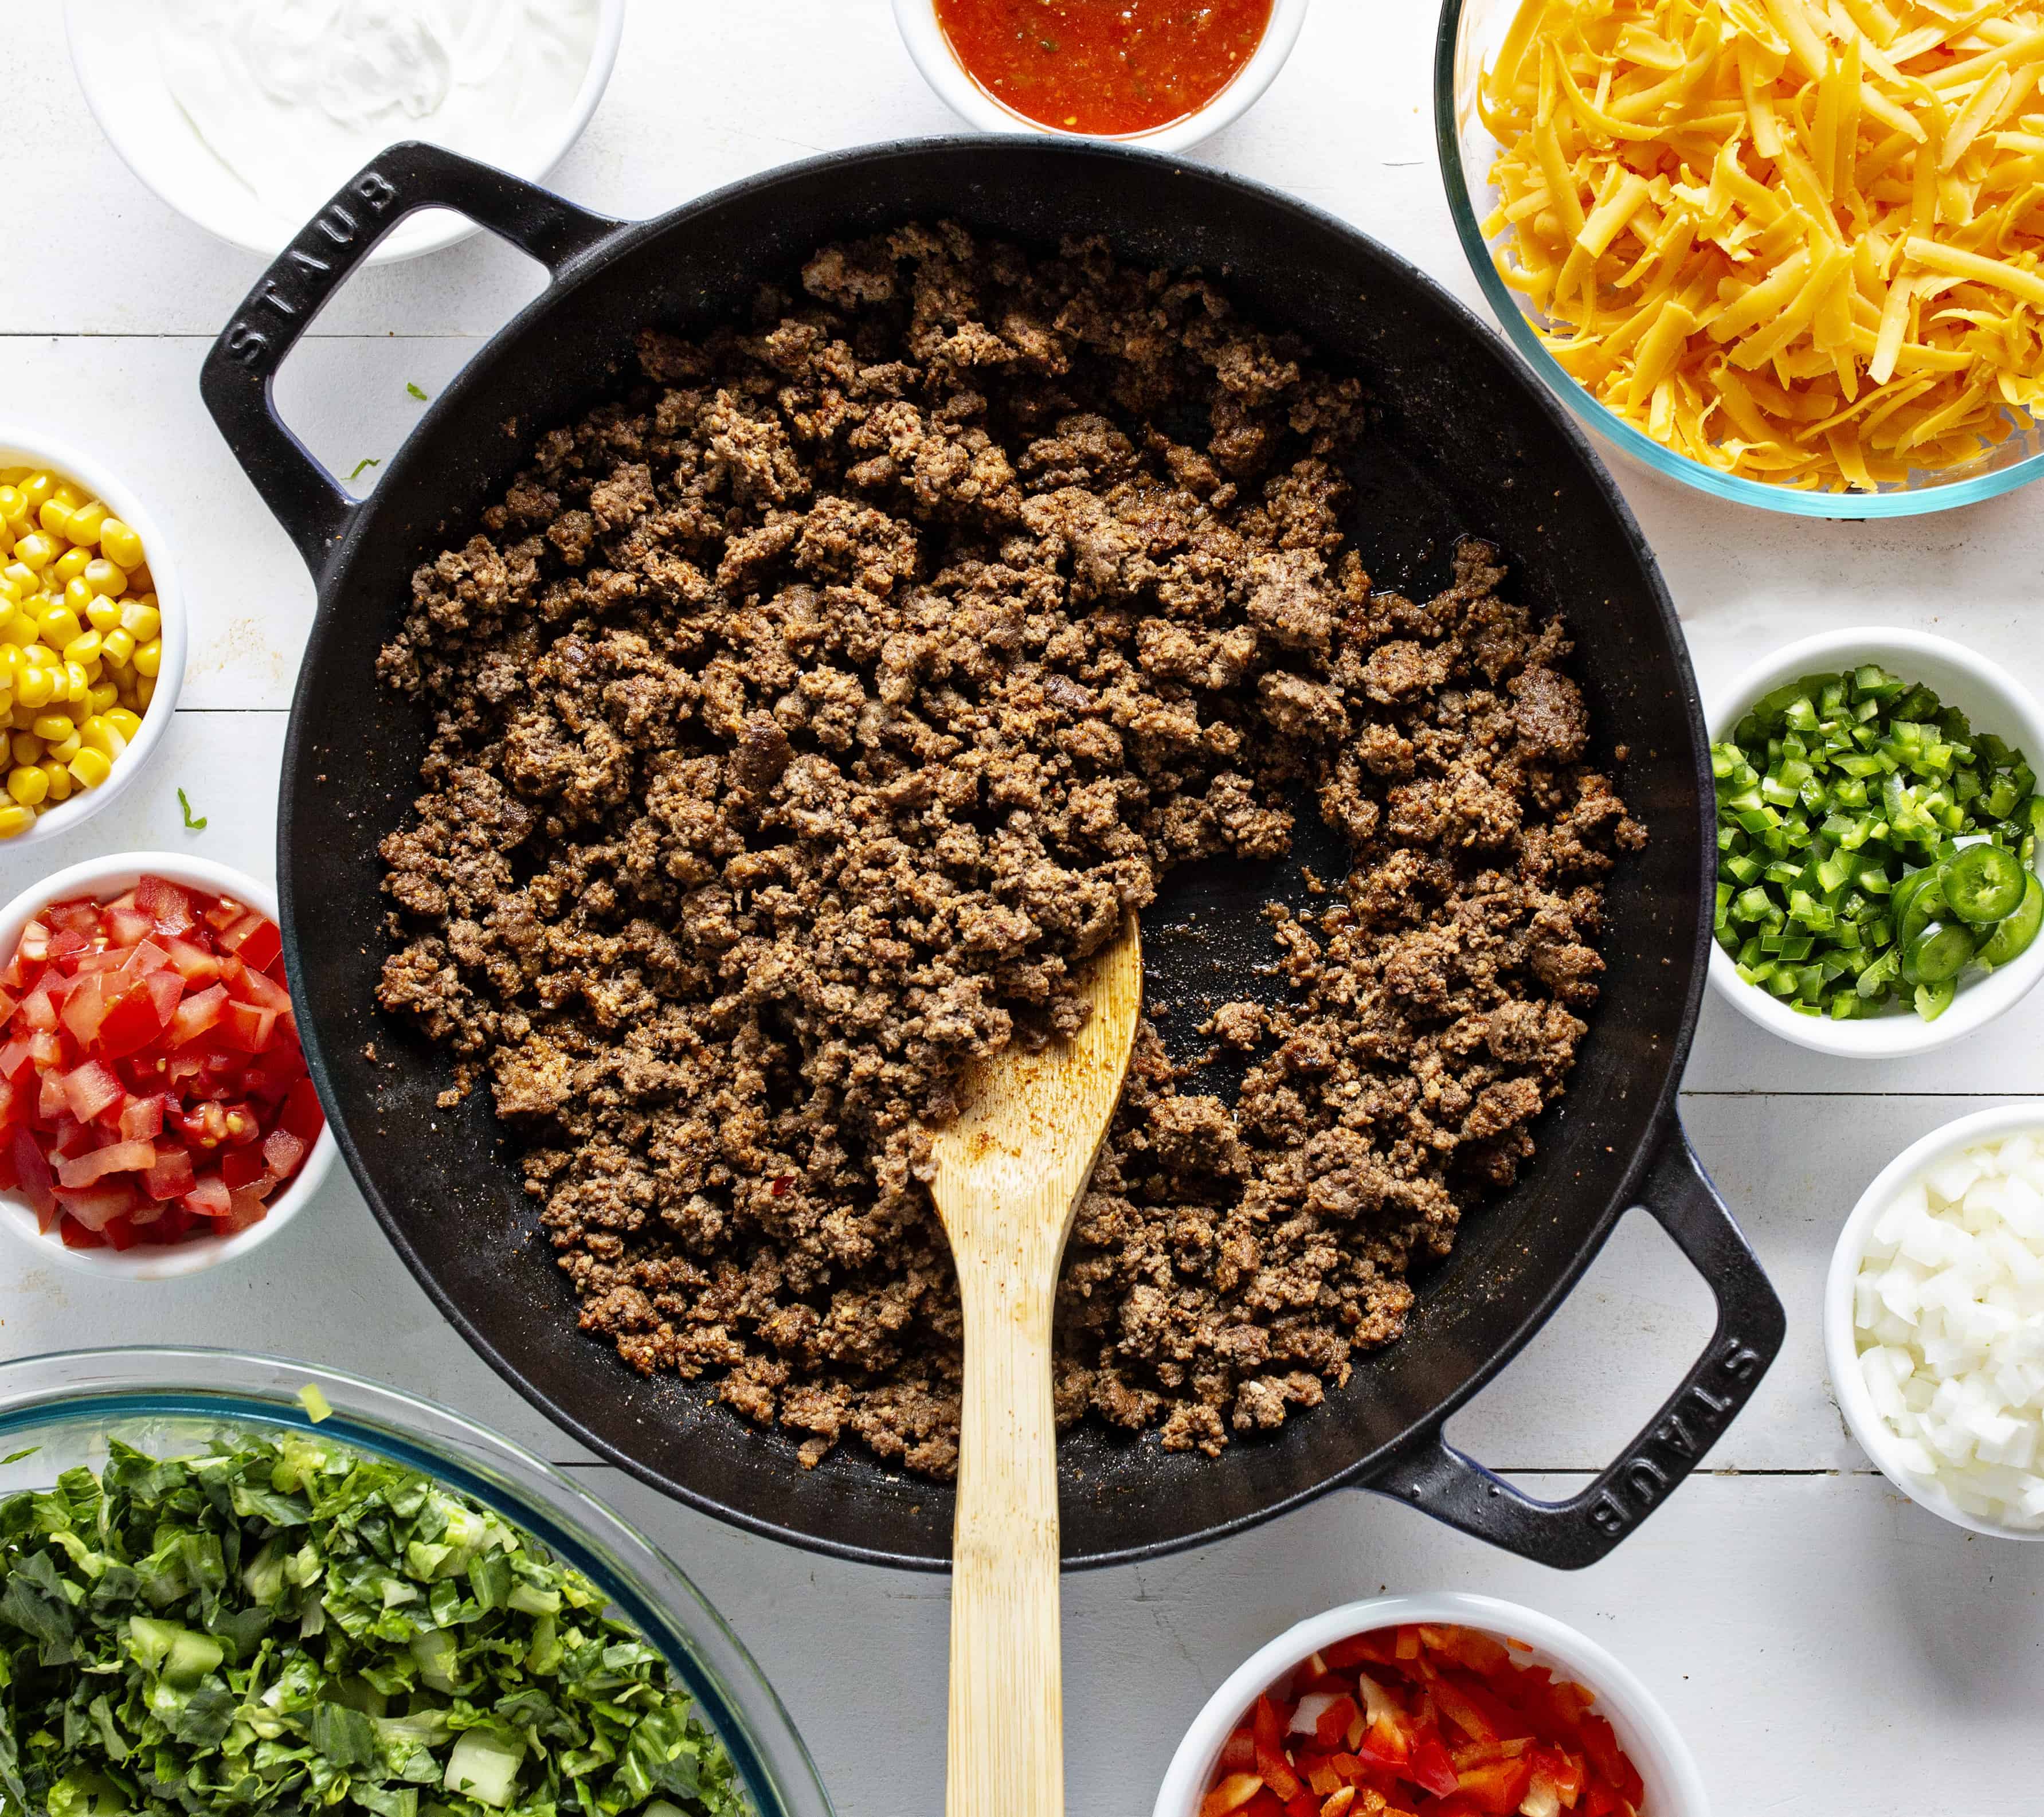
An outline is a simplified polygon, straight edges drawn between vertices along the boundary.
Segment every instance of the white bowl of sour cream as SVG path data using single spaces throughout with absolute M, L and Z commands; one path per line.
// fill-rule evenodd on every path
M 535 180 L 551 172 L 586 126 L 611 75 L 622 29 L 625 0 L 68 0 L 66 26 L 72 60 L 89 106 L 110 141 L 136 177 L 167 204 L 220 238 L 267 258 L 278 255 L 348 178 L 392 142 L 421 139 Z M 370 257 L 386 263 L 440 249 L 476 230 L 463 217 L 429 209 L 401 222 Z

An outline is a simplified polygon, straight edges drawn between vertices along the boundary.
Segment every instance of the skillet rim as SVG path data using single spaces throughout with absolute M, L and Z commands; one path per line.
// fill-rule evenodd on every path
M 429 424 L 462 415 L 491 359 L 570 302 L 586 285 L 646 244 L 735 200 L 797 179 L 956 152 L 1016 153 L 1152 169 L 1204 182 L 1319 232 L 1358 243 L 1389 279 L 1425 293 L 1454 328 L 1484 347 L 1536 409 L 1611 511 L 1642 579 L 1680 678 L 1687 680 L 1680 705 L 1700 804 L 1713 799 L 1706 727 L 1686 641 L 1663 575 L 1628 501 L 1579 424 L 1475 310 L 1404 255 L 1343 218 L 1264 183 L 1178 157 L 1135 148 L 1017 135 L 943 134 L 885 140 L 796 160 L 736 179 L 655 217 L 618 222 L 555 197 L 557 205 L 608 231 L 552 269 L 549 283 L 482 342 L 433 400 L 389 463 L 393 471 Z M 1277 1518 L 1339 1489 L 1366 1489 L 1401 1454 L 1425 1442 L 1509 1366 L 1574 1289 L 1624 1214 L 1642 1203 L 1638 1189 L 1665 1150 L 1683 1139 L 1676 1103 L 1707 981 L 1714 848 L 1710 816 L 1700 813 L 1692 832 L 1693 922 L 1681 1012 L 1660 1064 L 1664 1071 L 1631 1158 L 1589 1232 L 1521 1320 L 1450 1393 L 1391 1439 L 1315 1484 L 1201 1528 L 1163 1538 L 1062 1557 L 1063 1570 L 1092 1569 L 1137 1562 L 1212 1543 Z M 482 1333 L 425 1266 L 376 1187 L 344 1118 L 329 1116 L 350 1174 L 394 1250 L 440 1312 L 496 1373 L 560 1431 L 608 1464 L 703 1514 L 779 1543 L 880 1568 L 947 1573 L 950 1555 L 899 1553 L 803 1530 L 733 1508 L 667 1475 L 597 1433 L 528 1380 Z M 305 757 L 306 706 L 319 659 L 342 617 L 327 609 L 375 517 L 379 486 L 351 508 L 343 530 L 313 574 L 316 613 L 300 665 L 281 763 L 278 823 L 278 876 L 286 969 L 300 975 L 290 835 Z M 302 1032 L 307 1065 L 327 1104 L 337 1101 L 316 1024 L 309 1017 Z

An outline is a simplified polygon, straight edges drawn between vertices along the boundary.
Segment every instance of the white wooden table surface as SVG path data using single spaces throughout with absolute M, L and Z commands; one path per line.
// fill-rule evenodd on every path
M 1686 1126 L 1788 1302 L 1788 1343 L 1762 1392 L 1699 1475 L 1604 1565 L 1571 1576 L 1515 1562 L 1378 1497 L 1340 1493 L 1223 1546 L 1066 1581 L 1070 1807 L 1093 1817 L 1138 1817 L 1191 1715 L 1245 1654 L 1298 1617 L 1381 1587 L 1477 1588 L 1529 1602 L 1587 1629 L 1636 1668 L 1687 1731 L 1723 1815 L 1937 1812 L 1938 1817 L 2034 1817 L 2044 1807 L 2035 1755 L 2044 1653 L 2044 1549 L 1972 1538 L 1914 1508 L 1869 1471 L 1827 1393 L 1817 1325 L 1820 1279 L 1841 1217 L 1873 1173 L 1905 1142 L 1961 1112 L 2044 1087 L 2035 1003 L 1951 1054 L 1876 1066 L 1826 1060 L 1774 1042 L 1711 1003 L 1685 1081 Z M 0 6 L 0 100 L 13 230 L 0 263 L 0 410 L 92 449 L 149 494 L 177 540 L 195 621 L 184 703 L 145 787 L 63 843 L 26 859 L 0 847 L 0 900 L 62 864 L 121 847 L 189 850 L 273 875 L 276 778 L 292 680 L 313 603 L 305 570 L 218 440 L 195 389 L 201 355 L 257 270 L 160 206 L 105 144 L 74 85 L 54 0 Z M 466 1349 L 394 1258 L 351 1181 L 338 1171 L 317 1203 L 251 1265 L 166 1286 L 86 1291 L 60 1270 L 0 1261 L 0 1355 L 117 1342 L 206 1342 L 301 1355 L 426 1392 L 580 1469 L 694 1575 L 752 1649 L 803 1731 L 843 1817 L 925 1817 L 942 1809 L 947 1585 L 785 1550 L 681 1508 L 582 1456 Z M 886 0 L 635 0 L 616 76 L 589 132 L 553 179 L 568 197 L 622 217 L 655 213 L 713 186 L 816 152 L 953 127 L 900 48 Z M 1798 635 L 1858 621 L 1937 626 L 2044 688 L 2044 490 L 1883 528 L 1741 513 L 1654 480 L 1627 478 L 1627 491 L 1666 569 L 1707 695 L 1755 654 Z M 1422 0 L 1319 0 L 1289 67 L 1248 117 L 1194 155 L 1297 194 L 1388 241 L 1480 309 L 1439 189 L 1428 90 L 1434 9 Z M 1451 1429 L 1456 1441 L 1550 1495 L 1604 1464 L 1673 1384 L 1708 1331 L 1708 1297 L 1656 1228 L 1635 1216 L 1546 1332 Z M 434 257 L 357 278 L 281 378 L 286 413 L 339 471 L 394 449 L 418 412 L 407 382 L 432 393 L 538 284 L 538 268 L 482 236 Z M 202 835 L 182 830 L 177 787 L 209 821 Z

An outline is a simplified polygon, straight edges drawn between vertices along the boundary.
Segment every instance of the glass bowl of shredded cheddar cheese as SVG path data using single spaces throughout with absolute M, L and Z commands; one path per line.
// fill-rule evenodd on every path
M 1900 516 L 1972 503 L 2044 476 L 2044 4 L 2037 0 L 1446 0 L 1436 60 L 1436 126 L 1450 208 L 1476 275 L 1509 337 L 1577 415 L 1624 453 L 1701 490 L 1767 509 L 1831 518 Z

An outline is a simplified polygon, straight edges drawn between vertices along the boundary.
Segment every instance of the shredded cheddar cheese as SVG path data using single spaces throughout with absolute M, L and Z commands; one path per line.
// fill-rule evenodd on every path
M 1524 0 L 1480 87 L 1482 119 L 1500 146 L 1491 172 L 1496 203 L 1484 226 L 1502 279 L 1527 297 L 1543 340 L 1558 363 L 1616 416 L 1673 450 L 1728 474 L 1811 490 L 1866 490 L 1974 462 L 2044 411 L 2044 4 L 2001 0 Z

